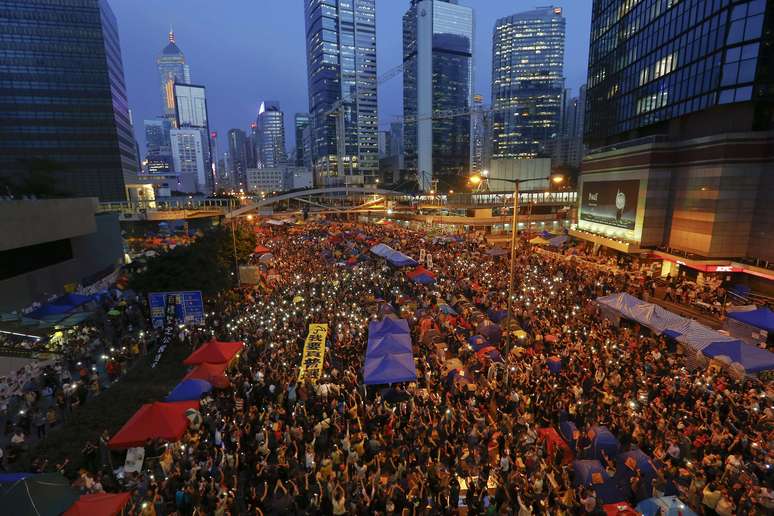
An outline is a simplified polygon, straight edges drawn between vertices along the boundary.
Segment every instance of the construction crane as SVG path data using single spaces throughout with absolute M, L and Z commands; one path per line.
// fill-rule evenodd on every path
M 344 117 L 345 113 L 344 105 L 352 102 L 356 100 L 356 96 L 350 94 L 336 101 L 328 111 L 323 114 L 322 118 L 325 119 L 330 116 L 336 116 L 336 122 L 337 160 L 337 173 L 338 177 L 344 177 L 344 169 L 343 158 L 346 153 L 346 140 L 345 121 Z M 377 86 L 382 84 L 403 73 L 403 64 L 400 64 L 377 78 Z

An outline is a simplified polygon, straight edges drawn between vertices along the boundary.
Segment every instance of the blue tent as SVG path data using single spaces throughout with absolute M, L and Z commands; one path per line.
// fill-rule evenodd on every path
M 95 300 L 95 296 L 78 294 L 73 293 L 69 293 L 59 297 L 52 302 L 52 304 L 63 305 L 68 305 L 72 306 L 77 307 Z
M 657 476 L 658 469 L 651 459 L 643 452 L 639 448 L 632 451 L 621 453 L 616 457 L 616 470 L 614 478 L 618 486 L 625 495 L 629 497 L 631 489 L 630 479 L 635 474 L 635 468 L 639 470 L 641 479 L 639 492 L 634 494 L 636 500 L 642 500 L 652 496 L 652 482 Z
M 774 353 L 756 347 L 745 343 L 740 340 L 729 341 L 713 342 L 702 350 L 704 354 L 711 357 L 728 356 L 733 362 L 737 362 L 742 365 L 747 373 L 755 373 L 774 369 Z
M 543 238 L 548 239 L 550 239 L 557 236 L 551 233 L 546 230 L 545 230 L 538 234 Z
M 640 502 L 636 507 L 636 511 L 646 516 L 699 516 L 678 498 L 674 496 L 667 496 L 665 497 L 656 497 L 647 499 Z
M 597 498 L 601 500 L 603 504 L 611 504 L 621 502 L 625 500 L 624 496 L 617 487 L 615 483 L 609 476 L 598 460 L 577 460 L 573 462 L 574 478 L 574 484 L 576 487 L 581 486 L 590 487 L 597 493 Z
M 212 390 L 212 385 L 207 381 L 199 379 L 187 379 L 189 380 L 184 380 L 177 385 L 164 400 L 166 402 L 172 402 L 194 400 L 199 400 L 202 396 L 204 394 Z
M 487 312 L 487 315 L 493 322 L 498 323 L 507 317 L 508 313 L 507 310 L 494 310 L 490 308 Z
M 489 344 L 485 337 L 481 335 L 474 335 L 468 338 L 468 343 L 476 353 L 477 352 L 485 347 L 489 346 Z
M 566 235 L 562 235 L 549 239 L 549 245 L 553 246 L 554 247 L 560 247 L 564 245 L 569 239 L 570 238 Z
M 620 450 L 620 443 L 614 435 L 604 426 L 595 426 L 590 428 L 591 438 L 591 447 L 590 449 L 591 457 L 598 460 L 602 460 L 602 452 L 604 451 L 608 458 L 612 459 L 617 456 Z
M 415 381 L 417 377 L 415 365 L 412 353 L 401 353 L 397 354 L 388 354 L 382 356 L 366 357 L 364 368 L 364 384 L 369 385 L 388 384 Z
M 489 320 L 484 320 L 476 327 L 477 331 L 487 339 L 490 343 L 495 344 L 499 343 L 501 338 L 502 332 L 500 326 L 496 324 Z
M 398 251 L 394 251 L 384 257 L 390 264 L 396 267 L 410 267 L 417 266 L 418 262 L 412 258 L 405 254 Z
M 560 422 L 559 427 L 561 436 L 569 445 L 572 450 L 576 452 L 576 445 L 577 437 L 576 437 L 579 433 L 575 424 L 571 421 L 566 420 Z
M 405 319 L 396 319 L 386 318 L 381 321 L 370 321 L 368 328 L 368 336 L 369 340 L 374 337 L 400 333 L 410 334 L 408 323 Z
M 391 247 L 385 244 L 381 243 L 377 244 L 370 248 L 370 251 L 374 254 L 381 257 L 385 257 L 391 253 L 395 252 Z
M 59 304 L 46 304 L 25 315 L 25 317 L 35 319 L 64 318 L 64 315 L 72 311 L 77 307 L 71 305 Z
M 767 332 L 774 333 L 774 313 L 767 307 L 763 307 L 750 311 L 729 312 L 728 317 L 744 323 L 767 331 Z
M 426 285 L 435 283 L 435 279 L 431 275 L 427 273 L 422 273 L 413 277 L 412 280 L 413 282 Z
M 412 353 L 412 348 L 411 335 L 404 333 L 390 334 L 374 337 L 369 335 L 366 354 L 366 359 L 373 357 L 379 357 L 388 354 Z

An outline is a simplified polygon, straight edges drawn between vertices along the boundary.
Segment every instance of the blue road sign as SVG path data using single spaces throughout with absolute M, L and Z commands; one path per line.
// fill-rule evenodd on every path
M 203 325 L 205 320 L 204 307 L 201 291 L 189 291 L 185 292 L 155 292 L 149 294 L 149 301 L 152 325 L 156 328 L 162 328 L 164 325 L 164 319 L 167 296 L 172 294 L 176 299 L 175 307 L 177 320 L 180 324 L 191 325 Z

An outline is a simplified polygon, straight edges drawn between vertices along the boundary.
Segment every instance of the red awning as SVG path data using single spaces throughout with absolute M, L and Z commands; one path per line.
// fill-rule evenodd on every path
M 243 342 L 220 342 L 212 340 L 204 344 L 196 350 L 183 361 L 184 365 L 195 365 L 203 363 L 221 363 L 228 362 L 243 349 Z
M 256 245 L 255 249 L 254 250 L 254 254 L 263 254 L 271 252 L 272 251 L 268 248 L 264 246 L 260 245 Z
M 216 388 L 224 389 L 230 387 L 230 382 L 224 371 L 228 368 L 228 363 L 221 363 L 217 364 L 209 363 L 200 364 L 185 376 L 183 380 L 192 379 L 199 379 L 207 381 Z
M 143 405 L 112 438 L 108 443 L 110 448 L 119 449 L 140 446 L 144 446 L 148 439 L 160 439 L 170 442 L 176 442 L 182 437 L 188 426 L 188 421 L 185 416 L 186 410 L 193 408 L 199 410 L 199 400 L 166 403 L 158 402 Z
M 82 495 L 76 503 L 65 512 L 63 516 L 115 516 L 121 513 L 122 509 L 126 506 L 130 499 L 130 493 L 127 492 L 123 493 L 99 493 Z

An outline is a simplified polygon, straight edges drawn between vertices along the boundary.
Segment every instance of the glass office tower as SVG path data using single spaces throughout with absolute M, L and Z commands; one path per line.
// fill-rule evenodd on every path
M 286 162 L 285 130 L 284 119 L 284 114 L 280 108 L 279 102 L 275 101 L 266 101 L 261 103 L 257 119 L 258 139 L 258 148 L 259 152 L 258 161 L 258 168 L 272 168 L 277 167 Z
M 130 120 L 116 19 L 105 0 L 0 0 L 0 169 L 0 181 L 14 184 L 38 173 L 50 174 L 55 189 L 69 195 L 98 197 L 105 202 L 125 200 L 125 175 L 129 180 L 137 174 L 136 146 Z
M 190 68 L 186 63 L 184 54 L 176 44 L 174 32 L 170 29 L 168 40 L 168 45 L 163 49 L 161 54 L 157 59 L 157 64 L 160 80 L 160 90 L 163 107 L 165 115 L 172 117 L 175 111 L 174 90 L 174 82 L 186 84 L 191 84 Z
M 547 156 L 547 146 L 559 133 L 563 104 L 564 75 L 563 68 L 565 41 L 565 20 L 559 7 L 544 7 L 498 19 L 495 25 L 493 39 L 492 97 L 493 117 L 493 159 L 527 159 Z
M 752 102 L 756 104 L 753 124 L 760 124 L 771 117 L 771 100 L 774 89 L 774 77 L 771 53 L 772 32 L 764 30 L 767 1 L 698 0 L 677 2 L 659 0 L 627 1 L 594 0 L 591 32 L 585 137 L 591 148 L 662 132 L 667 121 L 717 106 Z
M 294 118 L 295 140 L 296 149 L 294 158 L 296 166 L 303 167 L 306 159 L 304 154 L 303 135 L 304 129 L 309 126 L 309 115 L 306 113 L 296 113 Z
M 470 158 L 470 113 L 472 86 L 473 13 L 471 8 L 458 5 L 456 0 L 413 0 L 403 19 L 404 107 L 405 164 L 408 170 L 416 175 L 419 189 L 426 192 L 431 189 L 433 180 L 438 180 L 440 189 L 457 188 L 469 174 Z
M 197 129 L 201 134 L 201 142 L 203 161 L 202 166 L 205 171 L 203 177 L 205 181 L 197 184 L 198 191 L 202 193 L 212 193 L 215 189 L 215 171 L 213 165 L 214 158 L 210 143 L 210 135 L 205 87 L 196 85 L 176 83 L 172 84 L 174 96 L 174 115 L 177 129 Z
M 376 27 L 375 0 L 305 0 L 309 108 L 314 170 L 318 184 L 328 185 L 343 184 L 374 184 L 378 173 Z M 344 117 L 341 137 L 344 141 L 342 163 L 344 177 L 339 177 L 336 115 L 331 113 L 340 100 L 343 106 Z

